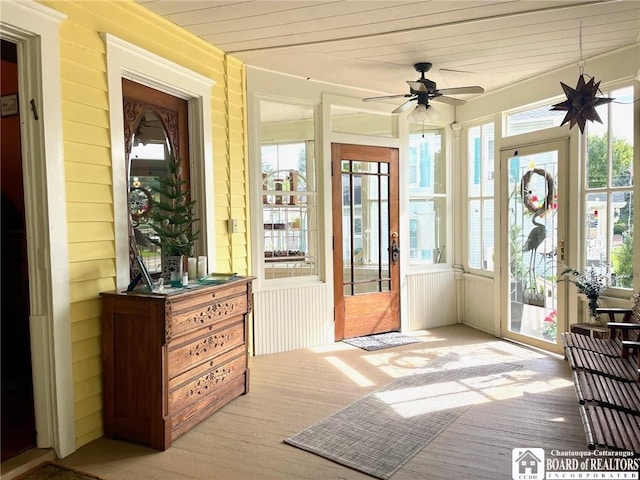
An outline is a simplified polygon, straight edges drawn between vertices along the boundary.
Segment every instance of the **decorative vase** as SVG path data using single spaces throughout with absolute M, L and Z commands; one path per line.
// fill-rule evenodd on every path
M 598 314 L 596 309 L 599 307 L 598 302 L 598 297 L 588 297 L 589 319 L 590 323 L 596 323 L 596 324 L 600 323 L 599 320 L 599 314 Z
M 176 286 L 180 286 L 183 272 L 183 262 L 184 256 L 180 255 L 178 256 L 162 256 L 162 274 L 165 285 L 172 285 L 176 282 Z

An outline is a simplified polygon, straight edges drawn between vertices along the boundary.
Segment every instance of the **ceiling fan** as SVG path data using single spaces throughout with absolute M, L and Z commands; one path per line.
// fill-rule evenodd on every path
M 417 81 L 406 81 L 410 88 L 410 93 L 382 96 L 364 98 L 363 101 L 373 101 L 385 99 L 400 98 L 410 98 L 407 101 L 395 109 L 392 113 L 400 113 L 406 110 L 412 106 L 412 102 L 417 101 L 417 105 L 416 112 L 420 110 L 425 112 L 430 108 L 429 100 L 432 100 L 456 106 L 466 103 L 464 100 L 453 98 L 445 95 L 484 93 L 484 89 L 479 86 L 473 86 L 439 89 L 437 89 L 436 83 L 426 78 L 424 73 L 431 69 L 432 64 L 428 62 L 421 62 L 414 64 L 414 69 L 422 75 Z

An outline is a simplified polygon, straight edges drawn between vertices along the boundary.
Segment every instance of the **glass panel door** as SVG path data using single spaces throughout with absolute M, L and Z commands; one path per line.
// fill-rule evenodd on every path
M 400 330 L 399 296 L 400 260 L 398 228 L 399 216 L 398 149 L 360 145 L 332 144 L 332 189 L 334 248 L 333 252 L 334 274 L 335 338 L 339 340 L 358 336 Z
M 520 147 L 509 152 L 502 152 L 502 167 L 506 175 L 506 208 L 502 210 L 502 244 L 507 266 L 503 281 L 507 294 L 502 297 L 508 299 L 502 321 L 502 335 L 543 348 L 556 351 L 560 350 L 559 333 L 564 329 L 564 303 L 558 296 L 557 281 L 558 269 L 564 260 L 564 238 L 563 217 L 561 213 L 560 190 L 561 161 L 566 164 L 566 142 L 559 141 L 540 145 Z

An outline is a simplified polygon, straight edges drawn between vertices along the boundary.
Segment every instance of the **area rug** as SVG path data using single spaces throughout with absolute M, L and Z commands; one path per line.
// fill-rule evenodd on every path
M 405 335 L 399 332 L 387 332 L 389 333 L 378 334 L 351 338 L 342 340 L 343 342 L 368 351 L 373 351 L 397 346 L 414 343 L 419 343 L 420 340 L 410 336 Z
M 101 480 L 101 477 L 79 471 L 63 465 L 51 462 L 45 462 L 17 477 L 16 480 L 97 480 Z
M 286 443 L 383 480 L 389 479 L 400 467 L 426 446 L 472 405 L 488 402 L 484 389 L 493 388 L 505 383 L 510 372 L 518 370 L 521 366 L 507 363 L 473 365 L 473 359 L 463 360 L 456 354 L 446 354 L 415 373 L 395 380 L 376 391 L 355 402 L 341 411 L 284 440 Z

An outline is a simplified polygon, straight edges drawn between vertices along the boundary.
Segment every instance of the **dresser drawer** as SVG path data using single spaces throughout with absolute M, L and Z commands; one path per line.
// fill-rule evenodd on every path
M 207 296 L 198 296 L 199 302 L 194 305 L 191 301 L 186 304 L 180 302 L 172 303 L 171 308 L 171 317 L 167 321 L 167 341 L 172 340 L 193 330 L 205 327 L 205 328 L 225 319 L 245 314 L 248 310 L 248 300 L 247 295 L 238 295 L 234 296 L 227 296 L 219 300 L 211 299 Z M 190 307 L 185 310 L 180 307 Z
M 196 367 L 169 381 L 169 414 L 173 415 L 192 404 L 214 393 L 236 378 L 245 374 L 247 363 L 247 357 L 244 347 L 239 347 Z
M 171 426 L 172 438 L 175 439 L 192 428 L 198 423 L 237 397 L 247 392 L 248 378 L 248 374 L 244 374 L 233 379 L 214 391 L 207 396 L 187 405 L 185 408 L 169 416 L 169 421 Z
M 242 315 L 217 321 L 205 328 L 201 328 L 181 337 L 179 342 L 175 341 L 170 344 L 168 355 L 169 378 L 173 378 L 197 365 L 235 348 L 242 346 L 246 343 L 244 318 Z
M 203 290 L 194 289 L 192 290 L 189 289 L 185 290 L 186 294 L 171 298 L 171 306 L 172 312 L 177 313 L 188 310 L 196 309 L 205 304 L 209 304 L 212 302 L 222 302 L 230 297 L 247 296 L 248 289 L 250 288 L 247 284 L 231 285 L 223 287 L 222 286 L 210 287 Z

